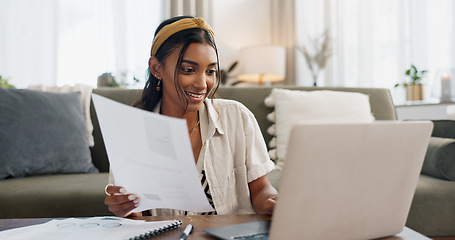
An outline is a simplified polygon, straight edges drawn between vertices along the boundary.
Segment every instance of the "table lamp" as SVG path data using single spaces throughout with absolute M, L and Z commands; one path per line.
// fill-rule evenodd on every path
M 256 47 L 251 47 L 240 50 L 239 55 L 239 70 L 240 74 L 237 76 L 238 80 L 242 81 L 253 82 L 257 82 L 260 86 L 265 82 L 276 82 L 285 80 L 286 61 L 285 59 L 286 55 L 284 47 L 272 46 L 254 46 Z

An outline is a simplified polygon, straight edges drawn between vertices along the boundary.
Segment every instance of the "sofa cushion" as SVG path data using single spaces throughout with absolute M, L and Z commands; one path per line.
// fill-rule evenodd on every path
M 442 179 L 451 180 L 455 180 L 455 139 L 447 138 L 431 137 L 427 151 L 422 169 L 422 173 L 431 176 Z
M 406 222 L 406 226 L 427 236 L 451 236 L 455 235 L 455 186 L 455 182 L 440 179 L 424 175 L 420 175 L 407 220 Z
M 270 151 L 271 158 L 275 158 L 278 169 L 284 164 L 289 133 L 292 127 L 297 121 L 312 122 L 371 122 L 375 120 L 372 114 L 368 95 L 360 93 L 323 90 L 321 91 L 301 91 L 282 89 L 277 88 L 272 90 L 271 95 L 265 99 L 265 104 L 274 107 L 274 112 L 268 116 L 269 120 L 276 122 L 271 127 L 269 133 L 276 136 L 276 140 L 272 139 L 270 147 L 276 146 L 276 157 L 273 150 Z
M 44 175 L 62 173 L 89 173 L 98 171 L 92 164 L 89 146 L 87 138 L 84 117 L 80 100 L 80 93 L 51 93 L 20 89 L 0 89 L 0 112 L 2 116 L 0 120 L 0 169 L 0 179 L 15 177 L 21 177 L 37 175 Z
M 3 194 L 0 198 L 0 206 L 2 206 L 0 213 L 0 218 L 26 218 L 49 217 L 88 217 L 113 215 L 108 209 L 104 202 L 105 197 L 104 188 L 108 181 L 109 173 L 94 173 L 92 174 L 82 173 L 80 174 L 65 174 L 7 179 L 0 181 L 0 189 L 7 194 Z

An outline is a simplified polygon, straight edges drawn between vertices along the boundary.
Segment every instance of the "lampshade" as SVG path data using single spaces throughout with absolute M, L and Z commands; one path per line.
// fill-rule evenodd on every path
M 239 70 L 240 74 L 237 76 L 238 80 L 245 81 L 254 82 L 258 82 L 260 86 L 264 82 L 272 82 L 283 81 L 285 78 L 286 61 L 285 58 L 286 55 L 284 47 L 272 46 L 259 46 L 255 47 L 251 47 L 240 50 L 239 55 Z

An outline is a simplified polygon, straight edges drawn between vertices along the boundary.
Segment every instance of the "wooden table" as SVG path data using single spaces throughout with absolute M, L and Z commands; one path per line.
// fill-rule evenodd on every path
M 180 228 L 163 233 L 153 238 L 155 240 L 176 240 L 180 236 L 187 224 L 191 223 L 194 227 L 193 232 L 187 238 L 188 240 L 201 239 L 216 239 L 206 234 L 203 230 L 207 228 L 217 227 L 248 222 L 267 220 L 271 219 L 271 216 L 267 215 L 220 215 L 218 216 L 171 216 L 173 217 L 165 216 L 155 216 L 135 217 L 131 219 L 143 219 L 151 221 L 166 220 L 170 220 L 174 219 L 181 220 L 183 223 Z M 0 219 L 0 231 L 15 228 L 44 223 L 53 219 L 51 218 L 29 218 L 27 219 Z
M 186 226 L 186 225 L 191 223 L 194 227 L 193 232 L 189 235 L 188 240 L 201 239 L 217 239 L 205 233 L 203 230 L 207 228 L 219 227 L 224 226 L 249 222 L 267 220 L 271 219 L 270 215 L 211 215 L 207 216 L 176 216 L 172 218 L 168 217 L 138 217 L 133 219 L 160 220 L 164 220 L 175 219 L 183 221 L 182 227 L 172 231 L 162 234 L 152 239 L 168 240 L 174 240 L 178 239 L 181 234 Z
M 191 223 L 194 227 L 193 233 L 186 239 L 190 240 L 199 239 L 217 239 L 210 236 L 203 231 L 204 229 L 248 222 L 267 220 L 271 219 L 271 216 L 258 214 L 256 215 L 231 215 L 209 216 L 183 216 L 163 217 L 165 216 L 158 217 L 154 216 L 138 217 L 132 219 L 143 219 L 151 221 L 176 219 L 183 221 L 182 227 L 159 235 L 153 238 L 158 240 L 174 240 L 178 239 L 187 224 Z M 0 219 L 0 231 L 3 230 L 20 227 L 43 223 L 52 220 L 52 218 L 31 218 L 27 219 Z M 392 237 L 388 237 L 381 240 L 389 240 L 406 239 L 408 238 Z M 433 238 L 436 239 L 454 239 L 452 238 Z

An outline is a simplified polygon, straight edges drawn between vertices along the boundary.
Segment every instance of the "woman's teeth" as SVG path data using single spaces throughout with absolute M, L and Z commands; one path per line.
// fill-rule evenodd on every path
M 205 95 L 201 94 L 197 94 L 188 92 L 186 92 L 188 96 L 195 98 L 201 98 Z
M 192 97 L 198 98 L 204 96 L 202 94 L 198 94 L 192 93 L 187 92 L 188 95 Z

